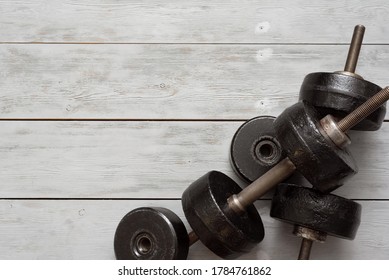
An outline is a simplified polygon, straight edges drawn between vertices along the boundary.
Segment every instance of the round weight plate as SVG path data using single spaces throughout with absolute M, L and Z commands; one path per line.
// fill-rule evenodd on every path
M 233 137 L 230 149 L 230 161 L 234 170 L 241 178 L 247 182 L 252 182 L 261 176 L 279 162 L 283 158 L 286 156 L 283 152 L 281 146 L 275 137 L 275 133 L 273 127 L 273 123 L 276 117 L 266 116 L 260 116 L 247 121 L 240 126 Z
M 243 190 L 230 178 L 221 172 L 211 171 L 200 178 L 190 185 L 184 192 L 182 196 L 182 204 L 185 215 L 189 223 L 193 230 L 202 242 L 212 251 L 217 255 L 225 259 L 233 259 L 244 253 L 248 252 L 264 238 L 264 229 L 262 221 L 254 205 L 250 205 L 247 210 L 243 215 L 239 215 L 229 209 L 227 202 L 228 197 Z
M 270 216 L 286 222 L 324 232 L 337 237 L 348 239 L 354 239 L 360 223 L 361 213 L 361 205 L 351 200 L 330 194 L 323 194 L 316 190 L 309 188 L 300 187 L 296 185 L 286 184 L 281 184 L 277 186 L 272 202 Z
M 318 113 L 312 106 L 305 102 L 299 102 L 286 109 L 274 122 L 274 128 L 279 142 L 290 159 L 295 165 L 297 169 L 313 186 L 324 193 L 332 191 L 343 184 L 346 179 L 357 173 L 357 166 L 354 159 L 346 148 L 341 149 L 332 142 L 321 129 Z
M 174 213 L 168 209 L 155 207 L 142 207 L 134 210 L 125 215 L 117 227 L 114 239 L 114 249 L 117 260 L 162 260 L 185 259 L 187 258 L 189 246 L 189 238 L 185 226 L 179 217 Z
M 376 93 L 382 89 L 382 88 L 375 84 L 355 77 L 339 73 L 311 73 L 305 77 L 300 90 L 299 100 L 304 100 L 315 106 L 319 113 L 320 118 L 330 114 L 338 118 L 342 118 L 355 109 Z M 357 125 L 352 129 L 355 130 L 372 131 L 377 130 L 381 127 L 383 121 L 386 113 L 386 105 L 384 104 L 378 109 Z

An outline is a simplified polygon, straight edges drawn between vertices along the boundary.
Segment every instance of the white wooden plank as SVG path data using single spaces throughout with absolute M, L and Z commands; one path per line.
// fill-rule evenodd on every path
M 0 188 L 1 197 L 152 197 L 179 197 L 190 181 L 213 168 L 229 169 L 227 143 L 226 135 L 232 135 L 234 128 L 238 127 L 239 123 L 231 124 L 184 122 L 41 122 L 0 122 L 2 134 L 0 141 L 2 164 L 0 168 L 1 181 L 13 182 L 8 187 Z
M 0 54 L 2 58 L 0 86 L 0 118 L 75 118 L 174 119 L 246 119 L 259 115 L 277 115 L 285 108 L 297 101 L 300 87 L 305 75 L 311 72 L 342 70 L 347 52 L 348 46 L 263 46 L 187 45 L 183 46 L 171 45 L 0 45 Z M 363 46 L 358 70 L 365 78 L 383 86 L 388 83 L 385 61 L 389 61 L 389 46 Z
M 236 179 L 229 162 L 229 147 L 232 136 L 242 122 L 48 122 L 2 121 L 0 125 L 0 180 L 2 184 L 0 191 L 0 197 L 7 198 L 116 198 L 179 198 L 186 187 L 195 180 L 210 170 L 220 170 Z M 368 133 L 360 132 L 352 134 L 353 143 L 351 147 L 360 169 L 359 174 L 336 192 L 349 198 L 376 199 L 389 199 L 389 191 L 387 187 L 389 176 L 387 160 L 388 156 L 389 124 L 385 123 L 380 131 Z
M 189 231 L 189 228 L 182 211 L 180 201 L 71 201 L 1 200 L 0 205 L 0 248 L 0 259 L 114 259 L 113 244 L 113 238 L 118 222 L 129 211 L 137 207 L 150 206 L 166 207 L 174 211 L 184 220 Z M 353 242 L 329 236 L 325 244 L 315 244 L 312 251 L 311 259 L 389 259 L 389 238 L 387 232 L 389 228 L 389 222 L 387 213 L 389 209 L 389 202 L 382 202 L 362 201 L 363 212 L 362 221 L 356 238 Z M 241 259 L 295 259 L 298 253 L 300 240 L 292 235 L 292 226 L 275 220 L 269 217 L 269 201 L 263 201 L 256 204 L 263 219 L 266 232 L 265 240 L 254 250 L 250 253 L 241 257 Z M 200 243 L 196 243 L 190 250 L 189 259 L 217 259 L 218 257 L 209 251 Z
M 283 0 L 275 2 L 270 0 L 254 1 L 247 0 L 221 1 L 166 1 L 162 0 L 150 1 L 120 1 L 112 0 L 98 1 L 88 0 L 78 1 L 42 0 L 12 1 L 2 0 L 0 8 L 0 28 L 1 32 L 0 41 L 15 42 L 127 42 L 143 43 L 168 42 L 222 43 L 229 42 L 240 43 L 244 42 L 253 43 L 275 42 L 280 43 L 326 43 L 330 42 L 339 43 L 349 42 L 353 26 L 360 23 L 368 26 L 367 43 L 388 43 L 388 27 L 385 23 L 389 6 L 388 2 L 384 0 L 360 1 L 311 1 L 306 0 L 292 1 Z

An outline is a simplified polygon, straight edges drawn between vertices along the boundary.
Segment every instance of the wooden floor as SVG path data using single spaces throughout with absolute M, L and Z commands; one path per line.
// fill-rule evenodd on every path
M 221 170 L 245 186 L 232 172 L 228 156 L 230 141 L 235 131 L 245 120 L 260 115 L 277 115 L 297 101 L 299 89 L 304 76 L 311 72 L 332 72 L 343 68 L 354 24 L 364 24 L 367 28 L 357 71 L 366 79 L 383 86 L 388 85 L 389 29 L 387 22 L 389 3 L 383 0 L 361 1 L 254 1 L 185 1 L 171 0 L 149 1 L 84 0 L 80 1 L 38 0 L 14 1 L 0 1 L 0 178 L 0 259 L 114 259 L 113 236 L 118 222 L 128 211 L 141 206 L 161 206 L 170 208 L 185 220 L 180 203 L 181 194 L 190 183 L 210 170 Z M 355 240 L 350 241 L 329 237 L 326 243 L 314 245 L 312 259 L 389 259 L 389 122 L 385 122 L 378 132 L 351 132 L 351 149 L 359 165 L 359 173 L 335 193 L 358 201 L 363 207 L 361 225 Z M 292 235 L 292 226 L 269 218 L 270 195 L 255 203 L 264 221 L 267 236 L 260 245 L 242 259 L 296 259 L 300 240 Z M 198 242 L 190 250 L 189 259 L 218 259 Z

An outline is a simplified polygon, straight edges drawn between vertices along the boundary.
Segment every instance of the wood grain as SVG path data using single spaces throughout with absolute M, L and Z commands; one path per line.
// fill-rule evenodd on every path
M 388 27 L 385 23 L 389 6 L 386 0 L 358 1 L 349 2 L 345 1 L 309 1 L 305 0 L 293 1 L 284 0 L 275 2 L 270 0 L 254 1 L 247 0 L 221 1 L 180 1 L 176 0 L 132 1 L 101 0 L 65 1 L 56 0 L 50 1 L 35 0 L 19 1 L 2 0 L 0 7 L 0 41 L 7 42 L 120 42 L 143 43 L 290 43 L 349 43 L 354 25 L 363 23 L 368 29 L 365 43 L 388 43 Z
M 233 135 L 242 122 L 84 122 L 55 122 L 1 121 L 0 126 L 1 136 L 0 141 L 0 180 L 2 184 L 0 191 L 0 197 L 5 198 L 164 198 L 180 198 L 183 191 L 191 183 L 210 170 L 219 170 L 237 179 L 229 163 L 229 146 Z M 387 144 L 389 140 L 389 124 L 385 123 L 380 131 L 370 133 L 362 132 L 354 132 L 351 136 L 353 140 L 351 147 L 360 169 L 359 173 L 336 192 L 349 198 L 372 199 L 389 199 L 387 184 L 389 174 L 386 159 L 389 152 Z M 241 185 L 246 185 L 238 180 Z
M 298 93 L 304 76 L 311 72 L 323 71 L 331 72 L 343 69 L 348 46 L 281 46 L 201 45 L 191 46 L 169 45 L 0 45 L 0 56 L 2 60 L 0 87 L 0 118 L 120 119 L 248 119 L 258 115 L 277 115 L 298 100 Z M 358 73 L 382 86 L 386 85 L 387 81 L 385 61 L 389 61 L 389 46 L 364 46 L 358 66 Z
M 60 201 L 0 200 L 0 248 L 0 259 L 114 259 L 113 244 L 113 238 L 118 223 L 125 214 L 134 208 L 149 206 L 167 207 L 175 212 L 184 220 L 189 231 L 189 228 L 183 214 L 180 201 L 141 201 Z M 325 244 L 314 244 L 311 259 L 389 259 L 389 236 L 383 233 L 389 231 L 389 222 L 386 214 L 389 210 L 389 202 L 376 202 L 362 201 L 363 212 L 361 224 L 356 238 L 353 242 L 329 236 Z M 295 259 L 298 254 L 300 239 L 292 235 L 292 226 L 273 219 L 269 217 L 270 202 L 262 201 L 256 203 L 263 220 L 266 231 L 265 239 L 258 247 L 248 254 L 241 257 L 241 259 Z M 190 248 L 189 259 L 218 259 L 218 257 L 209 251 L 205 246 L 198 242 Z
M 184 189 L 192 182 L 210 170 L 221 170 L 243 185 L 230 168 L 228 152 L 231 138 L 243 121 L 258 115 L 276 115 L 297 101 L 300 84 L 307 73 L 320 71 L 332 72 L 343 68 L 354 24 L 364 24 L 367 28 L 357 71 L 367 79 L 384 87 L 388 82 L 386 62 L 389 58 L 389 27 L 386 23 L 389 3 L 383 0 L 361 1 L 252 1 L 248 0 L 214 1 L 125 1 L 101 0 L 61 1 L 30 0 L 20 1 L 0 0 L 0 182 L 0 259 L 114 259 L 113 236 L 118 222 L 128 211 L 141 206 L 164 206 L 172 209 L 184 219 L 179 199 Z M 349 198 L 358 199 L 363 207 L 363 217 L 356 240 L 352 242 L 329 237 L 325 244 L 314 244 L 312 259 L 389 259 L 389 222 L 388 159 L 389 123 L 385 123 L 379 132 L 351 132 L 351 149 L 359 165 L 359 173 L 335 193 Z M 256 202 L 265 224 L 267 234 L 263 243 L 242 259 L 296 259 L 300 240 L 291 234 L 292 226 L 269 218 L 270 193 L 264 199 Z M 190 250 L 189 259 L 218 259 L 198 242 Z

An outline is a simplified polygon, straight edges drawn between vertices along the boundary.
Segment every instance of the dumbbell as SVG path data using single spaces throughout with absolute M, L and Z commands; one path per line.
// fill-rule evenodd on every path
M 114 248 L 116 259 L 121 260 L 162 260 L 185 259 L 187 258 L 189 247 L 199 240 L 198 236 L 192 231 L 188 233 L 181 219 L 175 213 L 168 209 L 159 207 L 142 207 L 133 210 L 126 214 L 119 223 L 116 230 L 114 240 Z M 258 238 L 256 232 L 261 234 L 259 242 L 263 239 L 264 233 L 263 225 L 258 214 L 256 216 L 257 220 L 253 220 L 253 231 L 246 233 L 244 240 L 250 240 L 250 233 L 254 238 Z M 246 246 L 234 248 L 238 252 L 243 253 Z M 223 253 L 217 255 L 224 257 Z M 238 233 L 236 238 L 240 238 Z M 236 242 L 231 239 L 231 243 Z M 215 233 L 218 235 L 224 233 Z M 239 233 L 239 230 L 234 231 Z
M 117 259 L 128 258 L 142 259 L 165 258 L 179 259 L 186 258 L 189 245 L 199 239 L 216 254 L 224 258 L 234 258 L 248 251 L 263 239 L 264 235 L 263 225 L 260 217 L 252 203 L 274 186 L 289 176 L 299 165 L 298 161 L 294 164 L 292 160 L 300 159 L 286 150 L 289 157 L 284 159 L 278 164 L 243 190 L 231 179 L 222 173 L 214 171 L 208 173 L 190 185 L 183 194 L 182 201 L 184 212 L 194 232 L 188 235 L 184 226 L 178 217 L 165 209 L 150 210 L 135 210 L 126 215 L 119 224 L 115 234 L 114 245 Z M 378 93 L 337 123 L 330 116 L 321 120 L 322 128 L 318 131 L 327 137 L 328 145 L 332 143 L 342 147 L 350 141 L 345 132 L 372 112 L 384 102 L 389 99 L 389 88 L 387 87 Z M 298 103 L 280 115 L 293 115 L 294 108 L 302 109 L 307 108 L 303 112 L 314 112 L 313 108 L 303 103 Z M 308 123 L 313 131 L 318 129 L 318 122 Z M 154 247 L 162 242 L 165 247 Z M 314 114 L 306 114 L 314 120 Z M 161 219 L 165 226 L 160 226 Z M 160 252 L 164 252 L 162 257 Z
M 141 207 L 131 211 L 122 218 L 117 227 L 114 238 L 114 248 L 116 259 L 121 260 L 162 260 L 185 259 L 187 258 L 189 247 L 198 240 L 197 236 L 193 233 L 188 234 L 186 229 L 182 221 L 175 213 L 168 209 L 160 207 Z
M 307 188 L 291 184 L 280 184 L 277 187 L 272 200 L 270 216 L 281 221 L 294 224 L 294 234 L 302 238 L 302 241 L 298 258 L 300 260 L 305 260 L 309 259 L 310 254 L 313 241 L 324 242 L 328 234 L 337 237 L 351 240 L 355 238 L 356 233 L 360 224 L 361 212 L 361 205 L 351 200 L 331 194 L 324 194 L 312 188 Z
M 360 105 L 376 93 L 381 90 L 381 87 L 364 79 L 359 75 L 355 73 L 357 63 L 363 39 L 365 28 L 363 25 L 356 25 L 354 30 L 345 66 L 343 71 L 337 71 L 333 73 L 321 72 L 308 74 L 305 78 L 301 86 L 299 100 L 304 100 L 315 106 L 319 113 L 320 118 L 330 114 L 337 118 L 342 118 Z M 379 108 L 364 120 L 351 129 L 358 130 L 371 131 L 378 130 L 381 126 L 385 116 L 386 107 L 383 103 Z
M 300 102 L 286 109 L 275 121 L 275 130 L 283 148 L 288 156 L 243 190 L 229 177 L 219 172 L 211 171 L 194 182 L 185 190 L 182 196 L 182 204 L 185 215 L 191 227 L 201 241 L 216 254 L 225 258 L 233 258 L 240 255 L 243 251 L 247 251 L 260 242 L 262 233 L 257 233 L 257 238 L 248 240 L 243 232 L 253 232 L 256 221 L 261 222 L 260 218 L 252 203 L 272 188 L 286 179 L 297 169 L 323 193 L 333 191 L 336 180 L 344 181 L 346 177 L 356 173 L 356 167 L 350 155 L 346 151 L 344 146 L 351 142 L 345 132 L 358 123 L 389 99 L 389 87 L 386 87 L 337 123 L 332 116 L 328 116 L 319 121 L 315 108 L 304 102 Z M 288 145 L 288 141 L 296 141 L 295 149 Z M 326 163 L 325 170 L 321 168 L 323 163 Z M 237 247 L 241 247 L 241 251 L 237 253 Z M 326 176 L 319 175 L 322 171 Z M 233 241 L 233 247 L 228 243 Z M 286 136 L 285 140 L 279 137 Z M 331 165 L 340 165 L 335 168 Z M 235 237 L 240 234 L 240 238 Z M 309 165 L 309 169 L 305 165 Z M 336 169 L 340 167 L 340 171 Z

